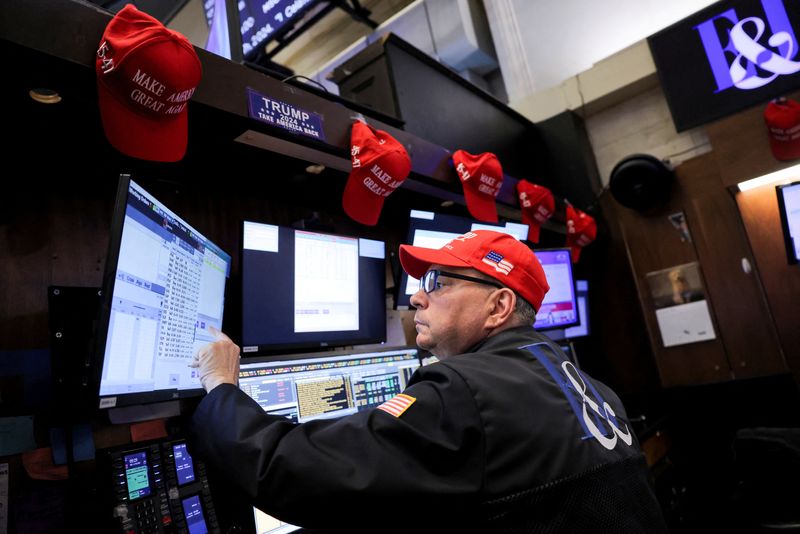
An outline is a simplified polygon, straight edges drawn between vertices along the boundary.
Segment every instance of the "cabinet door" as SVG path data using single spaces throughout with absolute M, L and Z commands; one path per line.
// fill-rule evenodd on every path
M 701 157 L 687 162 L 678 169 L 678 195 L 691 217 L 695 247 L 706 277 L 707 289 L 713 305 L 718 333 L 725 347 L 729 364 L 735 378 L 745 378 L 778 373 L 787 371 L 774 323 L 734 197 L 723 185 L 715 165 Z
M 712 153 L 686 162 L 676 169 L 676 181 L 669 203 L 653 212 L 644 214 L 620 207 L 616 208 L 623 231 L 630 262 L 635 275 L 651 343 L 662 383 L 667 386 L 705 383 L 785 372 L 786 368 L 773 324 L 734 200 L 720 180 Z M 664 346 L 656 318 L 655 307 L 646 279 L 647 273 L 691 262 L 699 262 L 716 339 L 669 347 Z M 670 222 L 668 214 L 684 212 L 692 240 L 681 240 L 681 235 Z M 752 269 L 747 273 L 742 267 L 744 257 Z

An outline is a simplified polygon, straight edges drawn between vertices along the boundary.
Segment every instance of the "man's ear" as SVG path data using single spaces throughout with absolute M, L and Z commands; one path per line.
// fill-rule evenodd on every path
M 486 321 L 486 326 L 493 329 L 505 324 L 512 318 L 516 303 L 516 295 L 510 288 L 501 288 L 494 292 L 490 297 L 490 304 L 491 308 Z

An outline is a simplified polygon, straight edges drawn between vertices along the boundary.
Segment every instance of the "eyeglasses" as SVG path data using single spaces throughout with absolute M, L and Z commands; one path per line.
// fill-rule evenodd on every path
M 503 288 L 502 284 L 474 277 L 434 269 L 426 272 L 420 280 L 420 289 L 429 294 L 442 286 L 438 281 L 438 277 L 442 276 L 488 285 L 498 288 Z

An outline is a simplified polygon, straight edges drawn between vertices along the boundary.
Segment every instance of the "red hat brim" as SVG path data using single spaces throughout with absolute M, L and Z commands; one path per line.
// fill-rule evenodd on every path
M 468 268 L 473 266 L 442 249 L 433 249 L 409 245 L 401 245 L 399 251 L 400 262 L 404 270 L 413 277 L 418 279 L 422 277 L 428 270 L 431 265 L 436 264 L 451 267 L 457 267 Z

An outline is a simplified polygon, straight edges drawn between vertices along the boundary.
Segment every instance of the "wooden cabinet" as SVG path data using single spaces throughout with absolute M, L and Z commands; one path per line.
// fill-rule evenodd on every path
M 669 202 L 652 213 L 644 214 L 614 204 L 613 208 L 621 226 L 662 385 L 669 386 L 706 383 L 787 372 L 787 368 L 759 275 L 733 195 L 723 183 L 712 152 L 685 162 L 676 169 L 676 180 Z M 654 302 L 645 278 L 648 273 L 691 262 L 699 262 L 716 339 L 669 347 L 664 346 L 657 322 Z M 670 222 L 668 214 L 684 211 L 692 241 L 682 241 L 680 232 Z

